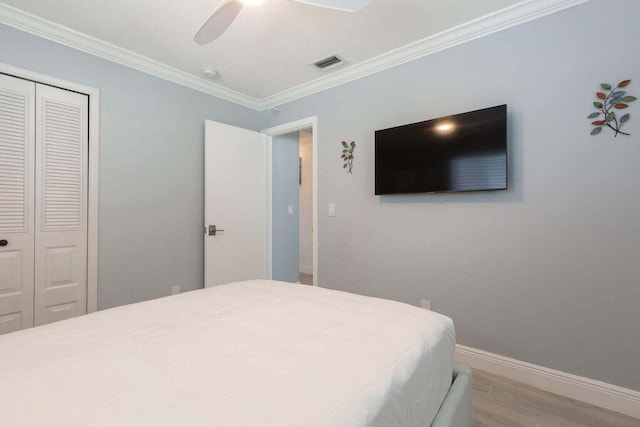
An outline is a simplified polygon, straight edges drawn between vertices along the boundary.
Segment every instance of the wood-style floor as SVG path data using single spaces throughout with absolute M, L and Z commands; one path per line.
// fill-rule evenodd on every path
M 640 427 L 640 420 L 557 395 L 478 370 L 474 370 L 473 381 L 473 400 L 475 427 L 563 427 L 567 426 L 604 427 Z
M 299 277 L 300 279 L 300 283 L 302 284 L 309 285 L 313 285 L 313 275 L 310 274 L 300 273 Z

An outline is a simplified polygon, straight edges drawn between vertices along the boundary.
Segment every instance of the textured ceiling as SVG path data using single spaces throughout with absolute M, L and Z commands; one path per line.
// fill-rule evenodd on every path
M 284 0 L 269 0 L 261 6 L 245 6 L 231 27 L 217 40 L 205 46 L 198 45 L 191 40 L 197 29 L 222 1 L 216 0 L 3 0 L 2 3 L 129 50 L 199 77 L 204 67 L 213 67 L 220 75 L 214 83 L 259 100 L 345 68 L 517 3 L 522 0 L 371 0 L 370 6 L 356 13 L 338 12 Z M 347 64 L 324 72 L 315 69 L 310 64 L 333 53 L 346 60 Z

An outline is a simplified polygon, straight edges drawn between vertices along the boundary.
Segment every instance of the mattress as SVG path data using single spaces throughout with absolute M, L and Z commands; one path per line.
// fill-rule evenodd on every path
M 422 426 L 430 425 L 451 384 L 455 338 L 452 320 L 436 313 L 397 302 L 302 285 L 260 280 L 223 285 L 108 310 L 0 337 L 0 425 L 13 426 L 259 426 L 263 427 L 310 426 Z

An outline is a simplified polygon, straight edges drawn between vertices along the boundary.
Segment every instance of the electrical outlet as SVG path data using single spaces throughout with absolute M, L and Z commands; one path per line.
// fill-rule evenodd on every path
M 181 288 L 178 284 L 178 286 L 172 286 L 171 289 L 171 295 L 175 295 L 180 293 L 181 292 Z
M 428 309 L 426 310 L 431 310 L 431 300 L 421 299 L 421 305 L 420 303 L 421 308 Z

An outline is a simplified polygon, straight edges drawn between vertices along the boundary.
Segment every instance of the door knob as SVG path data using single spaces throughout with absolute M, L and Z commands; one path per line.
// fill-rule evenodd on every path
M 0 247 L 3 247 L 8 245 L 8 241 L 4 239 L 3 239 L 1 240 L 0 241 Z
M 218 229 L 217 230 L 216 225 L 209 225 L 208 232 L 209 230 L 208 234 L 211 236 L 215 236 L 217 232 L 224 231 L 223 229 Z

